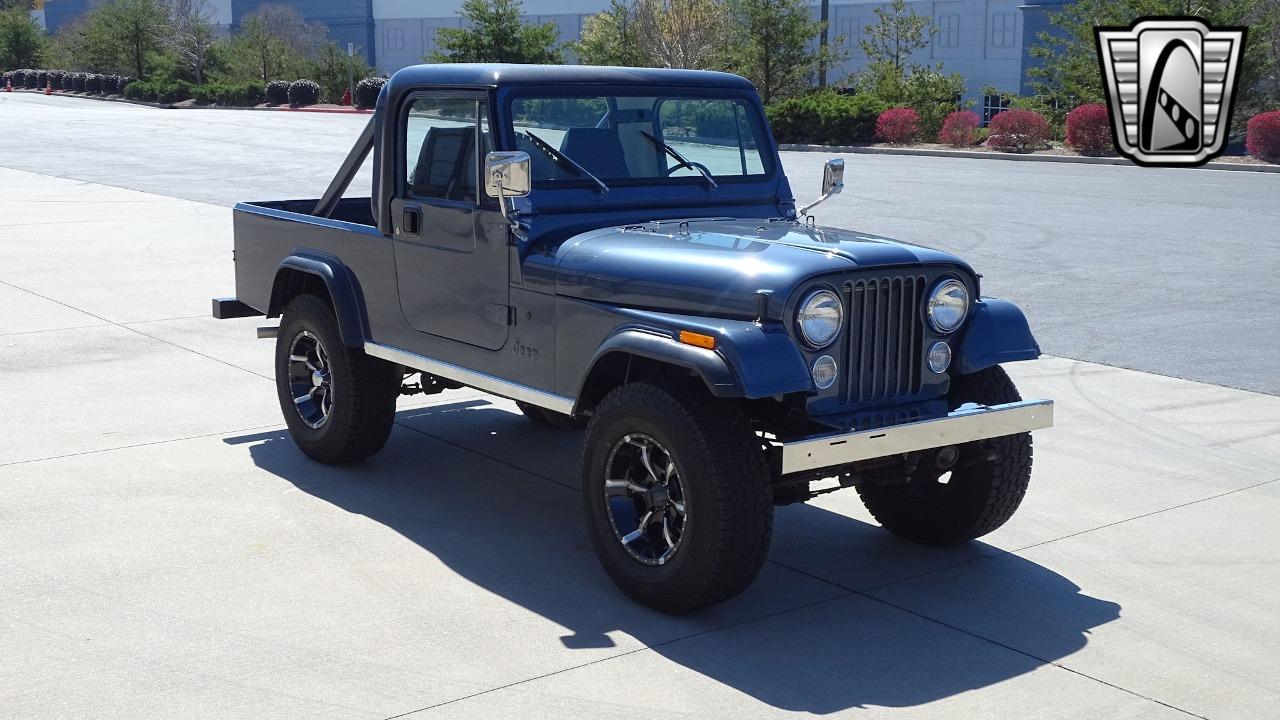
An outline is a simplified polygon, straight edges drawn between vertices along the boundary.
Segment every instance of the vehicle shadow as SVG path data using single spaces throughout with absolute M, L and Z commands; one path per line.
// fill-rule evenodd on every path
M 1119 604 L 1086 596 L 1071 581 L 1041 566 L 978 542 L 945 551 L 898 542 L 878 527 L 807 504 L 779 509 L 771 558 L 759 581 L 740 598 L 690 616 L 673 618 L 639 607 L 620 594 L 597 565 L 582 524 L 578 480 L 579 433 L 541 428 L 482 399 L 401 411 L 390 443 L 377 457 L 350 467 L 326 467 L 305 459 L 283 430 L 224 439 L 229 444 L 246 446 L 256 465 L 315 497 L 392 528 L 470 582 L 570 630 L 559 642 L 570 651 L 615 645 L 607 633 L 625 632 L 669 660 L 778 708 L 822 714 L 863 706 L 911 707 L 1002 682 L 1072 654 L 1086 645 L 1089 630 L 1119 617 Z M 932 572 L 935 584 L 903 583 L 890 593 L 850 594 L 845 588 L 868 588 Z M 960 629 L 973 622 L 991 631 L 1011 650 Z M 749 620 L 796 607 L 801 608 L 757 623 Z M 961 574 L 963 595 L 945 585 Z M 857 577 L 866 568 L 875 577 Z

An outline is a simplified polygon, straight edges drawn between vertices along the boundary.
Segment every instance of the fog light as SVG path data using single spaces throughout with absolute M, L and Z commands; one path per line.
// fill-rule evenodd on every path
M 952 357 L 951 349 L 946 342 L 940 341 L 933 344 L 928 351 L 927 360 L 929 368 L 934 373 L 941 374 L 945 372 L 949 367 Z
M 835 383 L 837 376 L 837 363 L 830 355 L 823 355 L 815 360 L 812 369 L 812 376 L 816 386 L 820 389 L 826 389 L 830 387 Z

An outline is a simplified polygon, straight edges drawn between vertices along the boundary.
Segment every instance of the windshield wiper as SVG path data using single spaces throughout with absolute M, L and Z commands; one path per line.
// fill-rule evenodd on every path
M 707 182 L 711 189 L 716 189 L 718 186 L 708 171 L 700 164 L 694 163 L 686 159 L 677 151 L 674 148 L 645 131 L 641 129 L 640 134 L 642 135 L 656 146 L 664 151 L 679 163 L 675 169 L 682 167 L 688 167 L 697 171 Z
M 528 130 L 522 133 L 533 142 L 535 146 L 565 168 L 573 171 L 581 177 L 587 177 L 596 183 L 602 193 L 609 193 L 609 187 L 602 181 L 575 161 L 545 141 Z

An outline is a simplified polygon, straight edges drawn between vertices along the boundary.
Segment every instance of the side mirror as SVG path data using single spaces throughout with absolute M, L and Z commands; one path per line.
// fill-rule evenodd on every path
M 528 153 L 520 151 L 507 152 L 495 151 L 487 154 L 485 158 L 485 191 L 488 196 L 500 199 L 528 196 L 531 188 L 531 160 Z
M 826 162 L 824 169 L 824 174 L 822 186 L 822 194 L 824 198 L 841 192 L 844 185 L 843 181 L 844 173 L 844 159 L 831 159 Z
M 829 159 L 825 165 L 821 192 L 821 196 L 813 202 L 798 209 L 797 214 L 802 217 L 811 209 L 822 202 L 841 192 L 844 186 L 844 159 Z

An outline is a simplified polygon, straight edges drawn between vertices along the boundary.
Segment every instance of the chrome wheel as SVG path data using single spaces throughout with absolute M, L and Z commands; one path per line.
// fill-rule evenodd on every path
M 291 342 L 288 361 L 288 381 L 295 408 L 303 422 L 313 429 L 321 428 L 327 421 L 333 409 L 333 394 L 330 363 L 326 351 L 316 336 L 309 331 L 300 331 Z
M 604 492 L 607 513 L 615 536 L 631 557 L 646 565 L 662 565 L 669 561 L 680 547 L 688 517 L 685 492 L 674 458 L 669 451 L 648 434 L 634 433 L 623 436 L 614 446 L 605 465 Z

